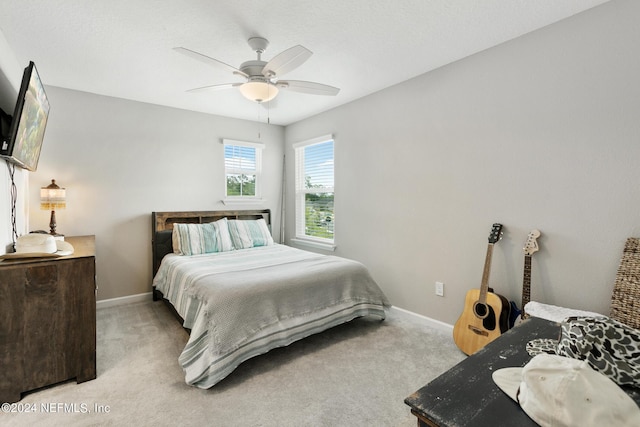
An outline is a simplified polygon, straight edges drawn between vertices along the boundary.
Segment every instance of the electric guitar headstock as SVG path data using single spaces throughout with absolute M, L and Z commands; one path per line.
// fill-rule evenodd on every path
M 488 240 L 489 244 L 494 244 L 499 241 L 502 237 L 502 231 L 503 225 L 498 223 L 494 223 L 492 227 Z
M 537 242 L 537 238 L 541 235 L 540 231 L 534 228 L 529 234 L 525 243 L 524 249 L 524 254 L 530 256 L 534 253 L 538 251 L 539 249 Z

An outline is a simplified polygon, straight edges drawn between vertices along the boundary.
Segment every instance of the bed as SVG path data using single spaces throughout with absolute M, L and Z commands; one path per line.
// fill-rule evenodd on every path
M 184 371 L 186 383 L 204 389 L 210 388 L 230 374 L 241 363 L 253 357 L 362 316 L 375 316 L 383 320 L 390 303 L 362 263 L 340 257 L 318 254 L 274 243 L 270 231 L 271 216 L 269 210 L 243 210 L 236 211 L 152 212 L 153 299 L 167 301 L 190 333 L 189 339 L 178 360 Z

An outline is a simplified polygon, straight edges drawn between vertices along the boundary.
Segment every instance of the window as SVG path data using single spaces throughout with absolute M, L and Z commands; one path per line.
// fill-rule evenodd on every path
M 330 135 L 299 143 L 294 145 L 296 176 L 295 180 L 296 202 L 296 239 L 304 240 L 330 246 L 333 250 L 334 236 L 334 140 Z
M 223 139 L 224 149 L 225 175 L 225 198 L 238 200 L 245 199 L 253 199 L 260 198 L 261 170 L 261 157 L 263 144 L 231 140 Z

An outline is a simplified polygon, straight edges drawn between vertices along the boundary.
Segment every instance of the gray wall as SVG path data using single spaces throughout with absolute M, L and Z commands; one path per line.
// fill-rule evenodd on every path
M 48 229 L 49 212 L 39 210 L 39 189 L 54 179 L 67 190 L 67 208 L 56 213 L 59 233 L 67 235 L 96 234 L 98 300 L 150 292 L 151 288 L 151 211 L 270 208 L 274 214 L 274 235 L 279 236 L 279 211 L 281 196 L 283 145 L 283 127 L 260 125 L 261 141 L 265 143 L 263 166 L 265 177 L 263 195 L 264 203 L 259 205 L 224 206 L 221 202 L 224 196 L 224 167 L 222 138 L 250 141 L 258 141 L 258 123 L 169 108 L 53 87 L 46 87 L 52 108 L 38 171 L 30 175 L 30 229 Z
M 615 1 L 331 111 L 286 127 L 287 157 L 292 158 L 292 143 L 328 133 L 335 133 L 336 171 L 336 254 L 357 259 L 367 264 L 394 305 L 452 324 L 462 312 L 465 292 L 480 285 L 491 224 L 500 221 L 506 227 L 503 239 L 494 248 L 490 284 L 498 292 L 520 303 L 523 265 L 523 246 L 527 235 L 533 227 L 541 230 L 540 251 L 533 256 L 532 298 L 539 301 L 608 313 L 613 281 L 626 237 L 640 235 L 640 119 L 640 81 L 639 28 L 640 2 Z M 445 282 L 445 298 L 434 296 L 434 281 Z M 293 192 L 289 191 L 287 209 L 293 213 Z M 287 222 L 287 237 L 294 235 L 294 223 Z M 288 177 L 292 177 L 293 165 L 288 165 Z
M 505 237 L 495 246 L 491 283 L 500 293 L 519 301 L 522 278 L 522 245 L 531 228 L 541 229 L 540 250 L 533 258 L 532 296 L 540 301 L 606 312 L 618 262 L 626 236 L 640 236 L 639 144 L 640 66 L 638 51 L 640 3 L 629 0 L 616 0 L 554 25 L 287 128 L 262 125 L 266 170 L 270 170 L 265 206 L 275 211 L 276 236 L 284 139 L 288 159 L 293 159 L 291 143 L 332 132 L 336 137 L 337 254 L 365 262 L 395 305 L 452 324 L 459 316 L 465 291 L 479 286 L 491 223 L 498 221 L 506 225 Z M 221 208 L 222 138 L 256 140 L 257 124 L 55 88 L 47 87 L 53 109 L 38 172 L 20 174 L 19 191 L 29 194 L 30 214 L 19 213 L 25 229 L 47 228 L 48 212 L 38 210 L 38 190 L 53 178 L 68 189 L 68 208 L 58 214 L 59 231 L 66 234 L 97 234 L 99 299 L 147 293 L 150 282 L 150 211 Z M 287 238 L 293 235 L 293 194 L 288 194 Z M 445 298 L 433 296 L 434 281 L 445 281 Z M 8 206 L 8 191 L 0 193 L 1 206 Z M 0 233 L 5 244 L 9 237 L 3 228 Z M 294 163 L 287 161 L 289 178 Z

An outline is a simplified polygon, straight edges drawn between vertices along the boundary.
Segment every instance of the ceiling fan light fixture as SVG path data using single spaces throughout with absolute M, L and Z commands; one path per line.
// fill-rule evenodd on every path
M 261 59 L 261 55 L 269 45 L 268 40 L 261 37 L 253 37 L 248 40 L 249 46 L 257 53 L 257 59 L 243 62 L 239 69 L 216 59 L 189 49 L 181 47 L 173 48 L 178 52 L 204 63 L 214 66 L 246 79 L 246 83 L 228 83 L 205 86 L 189 90 L 189 92 L 204 91 L 232 88 L 238 88 L 244 97 L 251 101 L 258 103 L 269 102 L 277 96 L 280 89 L 309 94 L 335 96 L 341 90 L 336 87 L 314 82 L 295 80 L 280 80 L 282 75 L 296 68 L 306 61 L 313 54 L 310 50 L 300 45 L 294 46 L 281 52 L 267 62 Z
M 238 88 L 244 97 L 252 101 L 260 103 L 264 102 L 268 102 L 276 97 L 279 91 L 277 87 L 271 83 L 259 81 L 250 81 L 243 84 Z

